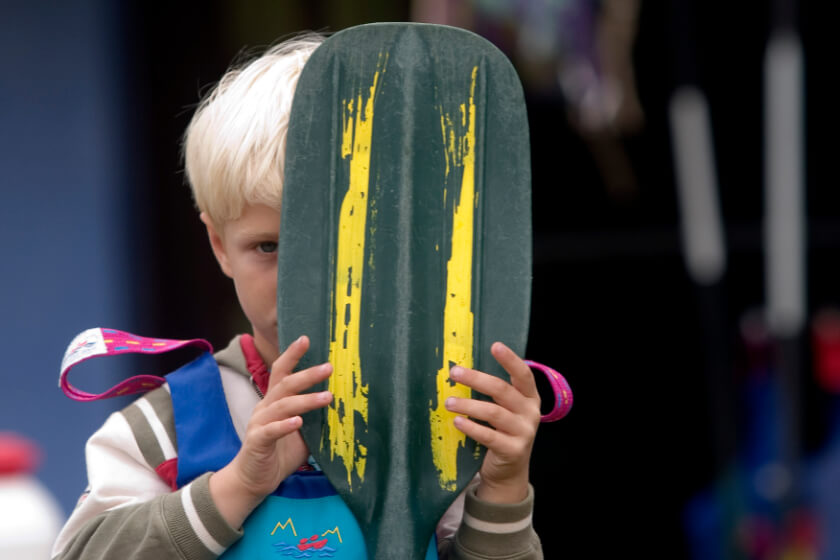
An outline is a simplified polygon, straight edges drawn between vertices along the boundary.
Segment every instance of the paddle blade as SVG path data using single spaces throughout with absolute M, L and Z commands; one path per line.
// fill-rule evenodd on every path
M 364 533 L 370 558 L 422 558 L 439 518 L 479 469 L 485 450 L 456 430 L 443 402 L 449 396 L 470 396 L 470 390 L 449 380 L 449 368 L 456 363 L 508 379 L 488 350 L 499 339 L 522 355 L 527 337 L 531 279 L 530 170 L 527 121 L 521 86 L 509 61 L 487 41 L 462 29 L 422 24 L 370 24 L 336 33 L 312 54 L 298 82 L 288 134 L 279 252 L 278 301 L 279 344 L 282 349 L 302 333 L 312 340 L 302 368 L 329 360 L 335 368 L 330 380 L 314 390 L 330 389 L 335 396 L 331 407 L 305 415 L 302 433 L 312 453 L 356 517 Z

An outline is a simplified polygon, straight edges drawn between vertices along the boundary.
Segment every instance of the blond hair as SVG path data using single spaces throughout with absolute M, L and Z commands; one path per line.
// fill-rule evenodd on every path
M 229 70 L 199 105 L 184 135 L 183 154 L 186 175 L 196 205 L 201 212 L 206 212 L 215 225 L 220 225 L 240 217 L 245 205 L 262 204 L 279 209 L 281 202 L 286 135 L 294 92 L 300 74 L 308 58 L 324 39 L 320 34 L 308 33 L 276 45 L 254 60 Z

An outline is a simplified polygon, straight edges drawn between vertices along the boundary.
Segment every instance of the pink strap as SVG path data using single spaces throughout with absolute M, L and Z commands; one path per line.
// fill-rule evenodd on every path
M 204 339 L 175 340 L 156 338 L 148 338 L 117 330 L 104 328 L 93 328 L 85 331 L 76 336 L 68 347 L 62 360 L 59 386 L 69 398 L 79 401 L 91 401 L 148 391 L 165 383 L 164 377 L 153 375 L 137 375 L 119 383 L 110 389 L 100 394 L 87 393 L 76 388 L 68 382 L 68 371 L 80 363 L 94 357 L 109 355 L 117 355 L 129 353 L 158 354 L 189 346 L 194 346 L 212 352 L 212 345 Z
M 563 376 L 553 369 L 540 363 L 529 360 L 524 360 L 528 366 L 545 374 L 553 390 L 555 397 L 555 402 L 552 410 L 547 414 L 542 416 L 541 422 L 551 422 L 559 420 L 566 416 L 572 407 L 573 403 L 573 395 L 569 385 Z

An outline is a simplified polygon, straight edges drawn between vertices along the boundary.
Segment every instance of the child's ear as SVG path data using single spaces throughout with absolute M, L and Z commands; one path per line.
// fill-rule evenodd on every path
M 205 224 L 210 244 L 214 254 L 221 269 L 226 276 L 232 277 L 228 256 L 221 236 L 209 216 L 204 212 L 200 212 L 200 220 Z

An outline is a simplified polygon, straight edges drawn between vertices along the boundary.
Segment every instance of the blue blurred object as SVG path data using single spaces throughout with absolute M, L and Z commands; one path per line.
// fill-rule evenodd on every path
M 840 312 L 836 309 L 827 309 L 817 314 L 813 322 L 812 335 L 815 372 L 818 384 L 827 397 L 827 434 L 824 446 L 817 452 L 809 463 L 807 484 L 805 490 L 809 501 L 818 520 L 821 554 L 821 558 L 831 559 L 840 558 L 840 534 L 837 530 L 840 525 L 840 439 Z
M 749 312 L 741 323 L 742 341 L 746 356 L 747 367 L 739 388 L 738 400 L 741 404 L 738 425 L 740 438 L 737 455 L 729 471 L 719 476 L 713 487 L 698 494 L 687 504 L 684 517 L 692 558 L 707 560 L 734 558 L 761 560 L 775 558 L 816 558 L 821 546 L 818 526 L 828 521 L 824 513 L 839 504 L 831 481 L 840 477 L 840 431 L 836 436 L 830 462 L 824 462 L 817 477 L 813 466 L 806 463 L 800 471 L 801 479 L 796 481 L 784 461 L 785 417 L 778 412 L 784 400 L 780 378 L 773 366 L 776 349 L 761 314 Z M 791 501 L 791 488 L 802 488 L 802 495 Z M 823 500 L 837 504 L 821 506 L 813 499 L 819 496 Z M 820 558 L 838 558 L 823 549 Z
M 130 295 L 136 293 L 125 261 L 127 176 L 124 146 L 129 134 L 123 129 L 118 32 L 116 24 L 118 4 L 100 0 L 68 2 L 4 1 L 0 28 L 0 123 L 0 173 L 3 199 L 0 208 L 0 246 L 4 273 L 0 282 L 0 343 L 2 347 L 4 388 L 0 395 L 0 430 L 12 430 L 36 442 L 45 454 L 38 475 L 68 513 L 86 485 L 83 454 L 85 439 L 119 403 L 83 406 L 66 399 L 57 387 L 59 367 L 65 347 L 76 333 L 91 325 L 108 324 L 128 325 L 133 306 Z M 108 380 L 107 374 L 93 365 L 89 374 Z

